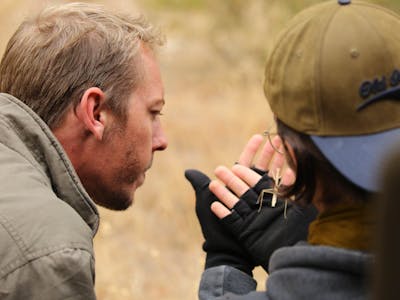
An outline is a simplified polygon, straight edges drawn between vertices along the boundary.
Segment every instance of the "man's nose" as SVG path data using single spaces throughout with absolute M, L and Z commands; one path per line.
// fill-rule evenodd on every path
M 154 137 L 153 144 L 153 151 L 161 151 L 165 150 L 168 146 L 168 141 L 166 136 L 162 128 L 159 128 L 159 129 L 156 136 Z

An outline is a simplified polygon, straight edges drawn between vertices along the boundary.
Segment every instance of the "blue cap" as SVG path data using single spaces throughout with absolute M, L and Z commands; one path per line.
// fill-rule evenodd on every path
M 400 128 L 389 130 L 374 134 L 351 136 L 311 136 L 312 140 L 324 155 L 339 172 L 352 182 L 358 186 L 369 191 L 375 192 L 379 191 L 380 177 L 382 168 L 389 154 L 393 152 L 400 142 Z
M 338 3 L 341 5 L 346 5 L 351 3 L 351 0 L 338 0 Z

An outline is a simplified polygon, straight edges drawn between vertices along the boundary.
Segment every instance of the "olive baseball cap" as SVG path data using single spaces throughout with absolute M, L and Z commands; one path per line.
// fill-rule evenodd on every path
M 366 190 L 378 191 L 378 177 L 386 152 L 400 137 L 400 16 L 386 8 L 362 1 L 340 0 L 338 1 L 326 1 L 306 9 L 293 18 L 280 34 L 270 54 L 266 65 L 264 91 L 271 108 L 277 118 L 287 125 L 310 136 L 316 145 L 326 157 L 345 177 Z

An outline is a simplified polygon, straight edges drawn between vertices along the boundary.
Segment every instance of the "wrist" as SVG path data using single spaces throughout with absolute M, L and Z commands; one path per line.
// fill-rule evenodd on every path
M 205 266 L 205 270 L 213 267 L 222 266 L 229 266 L 239 270 L 247 274 L 252 277 L 253 273 L 254 266 L 248 258 L 241 257 L 239 256 L 226 253 L 218 252 L 207 252 L 206 257 Z

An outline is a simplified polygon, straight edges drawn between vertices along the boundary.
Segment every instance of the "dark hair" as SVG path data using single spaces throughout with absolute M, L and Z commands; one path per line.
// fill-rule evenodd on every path
M 317 199 L 326 204 L 333 204 L 342 200 L 344 195 L 352 196 L 354 200 L 362 200 L 367 199 L 369 192 L 352 183 L 339 172 L 335 168 L 325 157 L 315 145 L 309 135 L 299 132 L 288 126 L 277 118 L 277 127 L 278 133 L 282 139 L 285 148 L 286 158 L 290 167 L 296 172 L 296 182 L 291 186 L 282 188 L 281 192 L 283 197 L 295 197 L 296 202 L 302 205 L 306 205 L 312 202 L 315 195 L 317 183 L 321 189 L 323 199 Z M 295 163 L 288 153 L 288 149 L 286 143 L 292 146 L 296 160 Z

